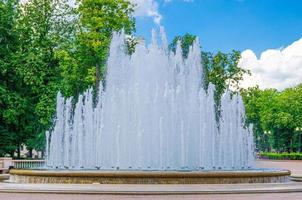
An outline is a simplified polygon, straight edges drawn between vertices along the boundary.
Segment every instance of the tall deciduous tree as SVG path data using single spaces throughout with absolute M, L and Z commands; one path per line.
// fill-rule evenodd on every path
M 216 86 L 215 98 L 219 105 L 220 98 L 222 94 L 226 89 L 230 89 L 233 91 L 239 91 L 240 87 L 239 86 L 240 81 L 243 80 L 243 75 L 249 73 L 249 71 L 241 68 L 237 65 L 240 59 L 240 52 L 236 51 L 232 51 L 231 53 L 227 54 L 220 52 L 215 54 L 207 52 L 201 52 L 202 58 L 202 63 L 204 68 L 205 76 L 205 83 L 206 87 L 210 82 Z M 177 44 L 179 41 L 183 52 L 183 56 L 185 59 L 188 55 L 190 47 L 196 39 L 197 37 L 188 33 L 182 36 L 176 36 L 173 40 L 169 47 L 175 53 Z
M 105 64 L 112 33 L 124 29 L 126 33 L 131 33 L 134 29 L 134 20 L 131 16 L 133 10 L 132 6 L 128 1 L 120 0 L 80 0 L 78 5 L 71 6 L 69 0 L 29 0 L 24 3 L 20 3 L 16 0 L 0 0 L 0 104 L 0 137 L 0 154 L 13 153 L 17 147 L 20 151 L 20 144 L 25 143 L 29 149 L 43 147 L 44 135 L 45 130 L 49 128 L 54 113 L 56 93 L 60 90 L 69 96 L 78 94 L 91 85 L 96 85 L 103 76 Z
M 65 89 L 64 93 L 68 96 L 76 95 L 91 85 L 97 86 L 102 78 L 104 77 L 105 71 L 105 63 L 108 55 L 111 38 L 114 31 L 121 31 L 122 29 L 129 34 L 134 30 L 135 26 L 134 18 L 132 17 L 133 7 L 128 1 L 122 0 L 80 0 L 78 6 L 79 28 L 75 35 L 75 43 L 68 49 L 63 49 L 57 52 L 57 55 L 60 59 L 60 63 Z
M 4 155 L 6 153 L 10 153 L 12 157 L 15 149 L 18 149 L 18 153 L 21 153 L 19 148 L 22 142 L 29 138 L 29 134 L 32 130 L 33 110 L 28 93 L 30 90 L 19 75 L 15 63 L 14 57 L 19 48 L 20 42 L 16 28 L 17 20 L 20 11 L 17 9 L 18 1 L 12 0 L 5 1 L 0 1 L 0 79 L 0 151 L 0 155 Z
M 245 103 L 248 122 L 254 124 L 254 131 L 256 138 L 256 143 L 259 150 L 266 151 L 274 150 L 279 152 L 290 151 L 301 151 L 302 146 L 301 133 L 298 128 L 302 127 L 302 98 L 301 94 L 302 90 L 302 85 L 298 85 L 298 86 L 281 91 L 277 91 L 276 89 L 271 89 L 261 90 L 257 87 L 246 89 L 241 91 Z
M 18 75 L 29 89 L 27 92 L 27 96 L 33 109 L 33 113 L 32 128 L 31 132 L 27 134 L 29 139 L 28 138 L 25 142 L 30 151 L 33 148 L 38 148 L 40 141 L 32 140 L 36 138 L 43 138 L 45 129 L 49 127 L 55 108 L 55 102 L 56 94 L 60 87 L 60 69 L 58 64 L 58 60 L 55 56 L 56 49 L 62 46 L 62 41 L 66 40 L 70 30 L 67 22 L 70 21 L 68 18 L 70 10 L 66 0 L 30 0 L 25 3 L 19 5 L 19 10 L 20 10 L 15 29 L 18 34 L 18 39 L 20 43 L 16 52 L 13 57 L 15 69 Z

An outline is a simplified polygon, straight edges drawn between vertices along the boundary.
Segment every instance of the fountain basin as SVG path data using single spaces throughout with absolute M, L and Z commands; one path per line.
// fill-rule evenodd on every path
M 10 178 L 9 182 L 18 183 L 43 183 L 66 184 L 122 184 L 225 184 L 248 183 L 280 183 L 289 181 L 290 171 L 286 170 L 267 170 L 269 169 L 238 171 L 105 171 L 83 170 L 79 171 L 65 170 L 30 170 L 12 169 L 10 172 Z

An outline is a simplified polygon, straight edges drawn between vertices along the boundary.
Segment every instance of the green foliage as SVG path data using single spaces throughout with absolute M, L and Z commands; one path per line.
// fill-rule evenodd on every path
M 57 56 L 60 61 L 60 66 L 64 84 L 63 93 L 67 96 L 75 96 L 84 90 L 89 86 L 93 85 L 97 88 L 99 81 L 103 79 L 105 74 L 105 63 L 108 56 L 110 42 L 113 32 L 123 30 L 129 34 L 134 30 L 134 20 L 131 16 L 134 7 L 127 1 L 121 0 L 81 0 L 79 3 L 79 8 L 77 13 L 79 17 L 78 28 L 74 33 L 74 42 L 67 48 L 62 48 L 57 52 Z
M 241 91 L 245 104 L 248 122 L 254 124 L 254 131 L 256 139 L 256 143 L 259 150 L 268 151 L 273 149 L 279 152 L 290 151 L 302 151 L 302 131 L 296 131 L 296 127 L 302 127 L 302 89 L 302 85 L 295 86 L 297 87 L 287 89 L 283 91 L 279 91 L 272 89 L 261 90 L 257 87 L 247 89 Z
M 189 53 L 190 48 L 196 39 L 197 37 L 194 35 L 193 35 L 186 33 L 185 35 L 181 36 L 176 36 L 173 40 L 169 46 L 169 49 L 173 51 L 175 54 L 176 50 L 178 41 L 179 42 L 182 50 L 183 56 L 185 58 L 187 58 Z
M 55 0 L 31 0 L 24 4 L 19 4 L 19 13 L 16 23 L 15 29 L 18 34 L 18 40 L 21 41 L 16 52 L 14 54 L 12 59 L 15 70 L 19 78 L 28 89 L 25 95 L 29 102 L 27 108 L 31 110 L 27 115 L 32 115 L 32 119 L 24 124 L 31 124 L 31 130 L 23 134 L 27 136 L 18 140 L 18 147 L 21 143 L 25 143 L 28 149 L 40 149 L 43 144 L 39 143 L 39 137 L 44 136 L 45 129 L 49 128 L 55 110 L 56 94 L 60 87 L 60 69 L 58 65 L 58 61 L 55 55 L 56 49 L 61 46 L 62 37 L 68 34 L 61 34 L 68 31 L 68 26 L 63 26 L 66 22 L 65 16 L 66 11 L 63 7 L 67 8 L 67 2 Z
M 16 0 L 0 0 L 0 120 L 0 157 L 8 153 L 12 155 L 17 150 L 20 154 L 20 144 L 26 144 L 28 150 L 33 148 L 43 150 L 44 142 L 44 133 L 50 126 L 55 109 L 56 95 L 60 89 L 66 96 L 76 95 L 95 83 L 104 76 L 105 71 L 104 67 L 108 53 L 112 32 L 124 29 L 127 34 L 134 30 L 134 19 L 130 16 L 133 11 L 132 5 L 128 1 L 120 0 L 80 0 L 78 7 L 70 7 L 68 0 L 30 0 L 23 4 Z
M 251 73 L 248 71 L 237 66 L 241 56 L 239 51 L 233 51 L 227 54 L 225 53 L 219 52 L 215 54 L 207 52 L 201 52 L 203 66 L 205 74 L 204 81 L 204 85 L 207 87 L 211 83 L 215 85 L 215 97 L 217 109 L 219 111 L 220 100 L 221 96 L 226 89 L 230 90 L 234 92 L 238 92 L 240 88 L 239 84 L 243 79 L 243 75 Z M 197 37 L 188 33 L 183 36 L 176 36 L 173 40 L 169 47 L 175 54 L 176 50 L 178 41 L 181 46 L 183 54 L 183 58 L 187 58 L 190 48 Z
M 202 53 L 203 62 L 207 75 L 206 84 L 211 83 L 215 85 L 216 92 L 215 93 L 215 101 L 219 104 L 221 96 L 225 90 L 229 90 L 234 92 L 238 92 L 240 88 L 239 84 L 243 79 L 243 75 L 251 73 L 247 70 L 243 69 L 238 66 L 238 63 L 241 57 L 240 52 L 236 51 L 231 51 L 233 52 L 227 54 L 220 52 L 214 55 L 210 53 Z
M 22 11 L 18 19 L 17 27 L 16 28 L 18 32 L 20 41 L 22 41 L 16 54 L 14 60 L 16 60 L 16 70 L 23 80 L 30 88 L 32 93 L 31 96 L 36 97 L 32 100 L 35 106 L 35 112 L 38 116 L 40 125 L 42 125 L 41 130 L 49 126 L 55 107 L 55 100 L 56 94 L 60 88 L 60 68 L 58 64 L 59 60 L 55 56 L 55 51 L 65 45 L 61 41 L 69 41 L 70 31 L 73 24 L 69 20 L 72 11 L 65 0 L 61 1 L 57 0 L 30 0 L 29 2 L 21 6 Z M 66 25 L 70 23 L 72 25 Z
M 0 139 L 0 157 L 8 153 L 12 154 L 18 145 L 18 141 L 25 137 L 26 130 L 30 130 L 30 125 L 21 122 L 28 122 L 30 115 L 27 116 L 26 113 L 32 111 L 26 107 L 29 103 L 29 100 L 24 95 L 27 89 L 23 82 L 19 78 L 13 64 L 12 60 L 15 52 L 17 51 L 19 42 L 15 28 L 18 11 L 16 7 L 19 2 L 12 0 L 0 1 L 0 77 Z
M 136 46 L 139 42 L 139 38 L 132 37 L 128 37 L 125 42 L 127 50 L 127 52 L 130 56 L 131 55 L 135 52 L 135 48 Z
M 260 152 L 260 158 L 264 159 L 281 160 L 302 160 L 302 153 L 293 153 L 295 152 L 287 153 L 283 153 L 267 152 Z

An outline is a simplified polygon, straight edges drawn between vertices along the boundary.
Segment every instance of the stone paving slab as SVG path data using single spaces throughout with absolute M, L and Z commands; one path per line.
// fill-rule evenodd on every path
M 0 200 L 52 200 L 56 199 L 63 200 L 301 200 L 301 193 L 275 193 L 253 194 L 216 194 L 210 195 L 206 194 L 188 195 L 102 195 L 80 194 L 41 194 L 33 193 L 29 194 L 19 193 L 14 194 L 12 193 L 0 193 Z
M 301 199 L 302 197 L 302 183 L 296 183 L 291 182 L 280 184 L 281 183 L 265 184 L 222 184 L 178 185 L 133 185 L 121 184 L 110 185 L 92 184 L 88 185 L 84 184 L 20 184 L 4 183 L 0 183 L 0 193 L 41 193 L 64 194 L 97 194 L 132 195 L 143 195 L 178 194 L 242 194 L 265 193 L 301 193 Z
M 0 174 L 0 182 L 4 180 L 10 179 L 9 178 L 9 174 Z
M 291 175 L 291 179 L 290 177 L 291 181 L 302 182 L 302 175 L 293 175 L 292 177 Z
M 268 168 L 287 169 L 291 171 L 292 172 L 292 176 L 297 176 L 301 175 L 302 177 L 302 160 L 256 160 L 255 165 L 259 168 Z

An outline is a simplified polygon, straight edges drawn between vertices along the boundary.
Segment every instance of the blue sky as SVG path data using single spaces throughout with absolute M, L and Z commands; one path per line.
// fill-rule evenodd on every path
M 137 22 L 137 35 L 143 36 L 148 41 L 150 41 L 150 29 L 164 26 L 170 41 L 177 35 L 182 35 L 186 33 L 190 33 L 199 36 L 203 50 L 213 52 L 221 51 L 227 53 L 234 49 L 241 51 L 240 67 L 251 70 L 252 75 L 244 77 L 242 84 L 243 88 L 258 85 L 262 88 L 276 88 L 280 90 L 302 83 L 302 0 L 128 0 L 137 5 L 135 6 L 135 15 Z
M 246 49 L 251 49 L 259 56 L 261 52 L 267 49 L 274 48 L 274 49 L 284 47 L 301 38 L 302 36 L 302 0 L 195 0 L 191 3 L 184 0 L 136 0 L 143 7 L 154 6 L 152 12 L 157 12 L 161 17 L 160 24 L 165 27 L 169 40 L 170 40 L 176 35 L 180 35 L 188 32 L 196 35 L 200 38 L 203 50 L 215 52 L 219 50 L 224 52 L 228 52 L 234 49 L 242 51 Z M 136 18 L 137 22 L 137 34 L 150 39 L 150 30 L 159 26 L 153 20 L 152 14 L 148 13 L 149 17 L 141 15 Z

